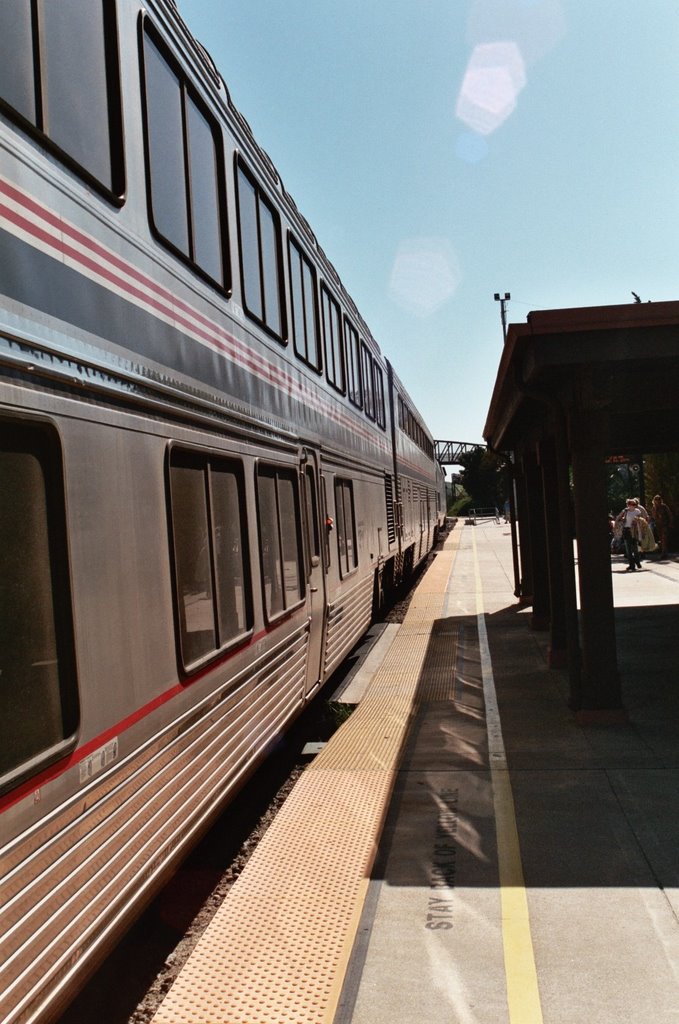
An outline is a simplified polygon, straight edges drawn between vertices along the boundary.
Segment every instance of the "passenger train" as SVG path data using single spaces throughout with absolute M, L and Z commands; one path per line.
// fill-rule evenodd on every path
M 51 1020 L 284 730 L 318 691 L 368 626 L 378 604 L 430 552 L 445 515 L 445 490 L 431 435 L 264 151 L 259 147 L 206 50 L 190 35 L 173 0 L 18 0 L 0 5 L 0 528 L 0 1018 L 7 1024 Z

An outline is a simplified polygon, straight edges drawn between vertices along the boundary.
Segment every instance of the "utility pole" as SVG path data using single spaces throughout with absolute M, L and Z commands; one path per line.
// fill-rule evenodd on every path
M 502 298 L 499 292 L 494 294 L 494 299 L 500 302 L 501 308 L 501 318 L 503 334 L 503 341 L 505 344 L 507 339 L 506 316 L 506 303 L 512 298 L 509 292 L 505 292 Z

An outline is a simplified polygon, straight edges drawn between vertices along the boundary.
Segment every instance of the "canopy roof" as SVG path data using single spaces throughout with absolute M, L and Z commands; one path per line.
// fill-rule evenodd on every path
M 666 451 L 679 448 L 679 302 L 660 302 L 530 312 L 526 324 L 510 324 L 483 433 L 491 449 L 509 451 L 541 434 L 547 410 L 560 408 L 570 423 L 576 422 L 579 415 L 595 413 L 604 433 L 598 440 L 607 453 Z

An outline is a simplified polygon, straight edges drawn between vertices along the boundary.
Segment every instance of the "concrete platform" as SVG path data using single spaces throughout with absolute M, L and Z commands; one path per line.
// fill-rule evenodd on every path
M 421 706 L 410 736 L 334 1024 L 506 1024 L 633 1024 L 679 1022 L 679 670 L 673 648 L 679 621 L 679 564 L 646 560 L 644 571 L 626 574 L 624 560 L 612 559 L 621 672 L 630 725 L 610 728 L 577 726 L 566 705 L 568 689 L 566 675 L 547 668 L 547 635 L 529 630 L 530 609 L 521 609 L 514 598 L 509 530 L 491 523 L 464 529 L 448 590 L 447 627 L 463 634 L 463 653 L 458 659 L 459 692 L 452 707 L 441 702 Z M 488 680 L 496 693 L 498 720 L 487 722 Z
M 623 561 L 612 560 L 619 654 L 628 725 L 579 726 L 568 709 L 566 674 L 547 667 L 547 634 L 530 630 L 530 611 L 514 599 L 509 529 L 493 522 L 455 528 L 419 586 L 406 620 L 390 642 L 358 708 L 302 777 L 156 1016 L 156 1024 L 217 1024 L 543 1024 L 679 1024 L 679 674 L 674 653 L 679 615 L 679 563 L 647 561 L 643 572 L 625 574 Z

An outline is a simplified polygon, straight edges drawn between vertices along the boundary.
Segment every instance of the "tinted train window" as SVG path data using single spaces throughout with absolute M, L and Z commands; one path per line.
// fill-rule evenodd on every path
M 353 488 L 352 482 L 347 480 L 337 480 L 335 484 L 336 519 L 340 572 L 343 577 L 353 571 L 358 565 Z
M 372 419 L 375 419 L 375 397 L 374 386 L 373 359 L 366 345 L 362 344 L 361 350 L 363 382 L 364 388 L 364 409 L 367 416 Z
M 23 0 L 4 0 L 0 5 L 0 98 L 5 105 L 36 129 L 67 158 L 75 163 L 109 191 L 121 196 L 124 189 L 120 101 L 114 1 L 110 0 L 62 0 L 40 3 Z
M 51 434 L 0 423 L 0 718 L 3 738 L 0 747 L 0 776 L 5 787 L 16 778 L 62 755 L 77 726 L 77 699 L 74 675 L 62 491 L 59 449 Z
M 384 429 L 386 424 L 385 400 L 384 391 L 383 375 L 381 367 L 373 361 L 374 381 L 375 415 L 378 425 Z
M 224 285 L 221 232 L 222 212 L 220 208 L 220 195 L 224 192 L 221 183 L 222 177 L 219 171 L 216 146 L 220 144 L 219 137 L 210 121 L 191 97 L 187 96 L 185 101 L 187 121 L 191 217 L 193 232 L 193 261 L 215 280 Z
M 224 289 L 228 286 L 223 231 L 225 220 L 223 208 L 224 180 L 219 129 L 179 68 L 156 37 L 147 23 L 144 38 L 144 75 L 148 181 L 153 227 L 160 237 L 187 260 Z
M 345 317 L 345 331 L 347 364 L 348 396 L 351 402 L 358 407 L 362 407 L 363 402 L 360 359 L 360 343 L 358 333 L 351 323 Z
M 325 571 L 328 572 L 331 564 L 330 531 L 334 523 L 328 512 L 328 500 L 325 476 L 320 476 L 321 490 L 320 494 L 321 500 L 321 514 L 324 525 L 322 533 L 323 544 L 325 560 Z
M 290 236 L 288 240 L 290 271 L 293 337 L 295 353 L 316 370 L 321 370 L 321 357 L 318 328 L 316 278 L 314 268 Z
M 272 334 L 282 341 L 284 334 L 284 320 L 281 299 L 282 291 L 281 287 L 282 279 L 280 248 L 280 229 L 277 214 L 260 188 L 240 164 L 237 171 L 238 195 L 238 219 L 243 287 L 243 299 L 246 311 Z
M 320 559 L 321 553 L 318 520 L 318 508 L 315 473 L 311 466 L 307 466 L 305 473 L 305 500 L 307 524 L 307 531 L 309 539 L 309 547 L 311 557 Z
M 251 604 L 246 531 L 241 511 L 244 507 L 242 470 L 238 464 L 215 456 L 175 449 L 170 455 L 170 489 L 176 596 L 182 663 L 187 667 L 218 652 L 248 632 L 251 626 Z
M 338 304 L 323 286 L 321 293 L 323 328 L 325 349 L 326 375 L 328 380 L 332 386 L 342 393 L 346 392 L 346 376 L 343 338 L 340 311 Z
M 299 498 L 296 471 L 275 467 L 260 467 L 258 474 L 258 503 L 260 534 L 260 549 L 265 608 L 269 620 L 286 611 L 299 602 L 303 598 Z

